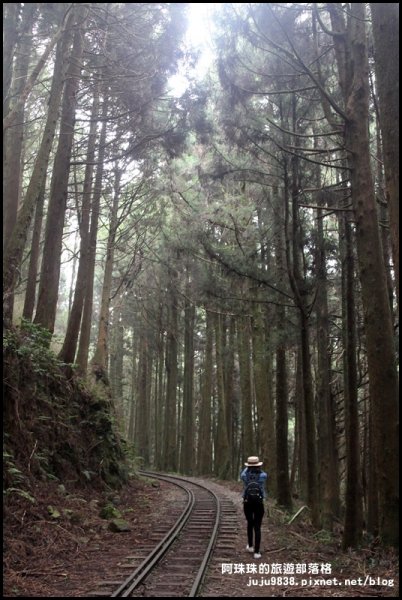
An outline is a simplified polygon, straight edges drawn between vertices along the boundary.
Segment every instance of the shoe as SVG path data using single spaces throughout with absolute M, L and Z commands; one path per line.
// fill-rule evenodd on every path
M 261 554 L 259 553 L 254 553 L 254 558 L 257 559 L 261 558 Z
M 254 551 L 254 547 L 252 546 L 248 546 L 247 544 L 246 548 L 246 552 L 247 551 L 251 553 L 255 552 Z

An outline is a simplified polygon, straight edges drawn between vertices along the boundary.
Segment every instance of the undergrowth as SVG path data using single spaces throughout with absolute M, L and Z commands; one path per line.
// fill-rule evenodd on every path
M 7 330 L 3 337 L 4 389 L 3 415 L 4 421 L 3 458 L 3 492 L 6 504 L 16 496 L 22 497 L 30 503 L 35 503 L 34 485 L 38 480 L 54 481 L 71 486 L 107 486 L 118 489 L 128 478 L 128 465 L 124 440 L 120 439 L 115 422 L 112 401 L 103 386 L 90 385 L 75 374 L 73 369 L 60 361 L 49 347 L 51 335 L 47 330 L 24 321 L 21 327 Z

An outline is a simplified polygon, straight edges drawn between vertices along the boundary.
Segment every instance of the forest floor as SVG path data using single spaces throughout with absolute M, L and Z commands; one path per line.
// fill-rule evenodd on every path
M 27 499 L 18 496 L 12 507 L 8 507 L 4 516 L 4 562 L 3 597 L 84 597 L 103 580 L 115 578 L 114 569 L 136 548 L 145 545 L 156 523 L 161 523 L 170 510 L 178 494 L 168 483 L 134 479 L 119 492 L 96 492 L 92 489 L 69 492 L 54 483 L 38 485 L 33 506 Z M 276 508 L 273 501 L 267 500 L 262 530 L 261 559 L 256 560 L 246 550 L 246 529 L 240 493 L 241 483 L 213 481 L 237 508 L 239 527 L 233 545 L 225 557 L 215 558 L 212 562 L 200 597 L 357 596 L 382 596 L 397 597 L 399 593 L 398 557 L 395 552 L 382 549 L 374 542 L 359 550 L 345 553 L 340 550 L 340 530 L 331 536 L 324 532 L 315 532 L 307 522 L 303 513 L 290 526 L 284 523 L 290 517 Z M 117 533 L 109 531 L 109 521 L 99 516 L 100 508 L 107 503 L 114 503 L 131 530 Z

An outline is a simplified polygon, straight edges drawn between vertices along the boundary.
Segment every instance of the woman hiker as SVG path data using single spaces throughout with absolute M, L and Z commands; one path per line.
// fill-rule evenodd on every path
M 248 543 L 246 547 L 247 551 L 253 553 L 255 559 L 261 558 L 260 548 L 261 536 L 261 525 L 264 512 L 264 505 L 265 491 L 264 486 L 268 474 L 261 469 L 263 462 L 256 456 L 251 456 L 248 459 L 240 476 L 244 484 L 243 499 L 244 512 L 247 520 L 247 531 Z

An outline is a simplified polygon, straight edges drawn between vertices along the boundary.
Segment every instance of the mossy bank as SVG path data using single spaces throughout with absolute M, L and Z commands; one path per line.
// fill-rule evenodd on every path
M 3 416 L 4 420 L 4 442 L 3 447 L 4 469 L 4 491 L 6 503 L 16 494 L 29 496 L 32 483 L 38 480 L 55 481 L 70 487 L 93 485 L 103 487 L 119 488 L 128 479 L 128 469 L 125 450 L 125 442 L 121 439 L 115 424 L 113 405 L 107 389 L 102 385 L 92 385 L 76 375 L 72 369 L 61 363 L 49 348 L 49 332 L 26 322 L 22 327 L 6 331 L 3 338 L 4 388 Z

